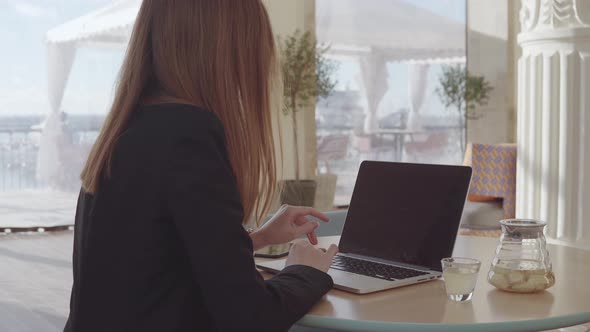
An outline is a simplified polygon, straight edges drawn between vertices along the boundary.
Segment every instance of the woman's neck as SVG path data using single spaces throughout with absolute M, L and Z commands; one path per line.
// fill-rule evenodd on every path
M 145 105 L 168 104 L 169 103 L 186 104 L 196 106 L 194 103 L 184 99 L 165 94 L 156 94 L 148 96 L 147 96 L 142 99 L 142 104 Z

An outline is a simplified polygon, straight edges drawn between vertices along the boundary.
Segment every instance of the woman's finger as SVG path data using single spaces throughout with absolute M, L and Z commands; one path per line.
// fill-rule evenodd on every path
M 334 244 L 332 244 L 327 251 L 326 254 L 331 257 L 335 256 L 338 252 L 338 246 Z
M 328 222 L 330 220 L 329 217 L 317 210 L 313 208 L 309 207 L 299 207 L 297 213 L 297 214 L 306 216 L 309 215 L 317 218 L 324 222 Z
M 317 245 L 318 241 L 317 240 L 317 236 L 316 238 L 315 232 L 310 232 L 312 233 L 308 233 L 307 236 L 309 243 L 313 245 Z
M 307 220 L 304 216 L 300 216 L 293 221 L 296 227 L 295 232 L 295 237 L 300 237 L 298 236 L 306 235 L 310 243 L 314 245 L 318 244 L 317 235 L 315 234 L 315 230 L 320 224 L 316 222 L 311 222 Z
M 313 232 L 319 225 L 319 223 L 315 222 L 309 222 L 308 220 L 308 222 L 301 224 L 295 226 L 295 237 L 299 237 L 303 235 L 306 235 Z
M 316 236 L 315 230 L 310 233 L 308 233 L 308 238 L 310 239 L 310 243 L 314 245 L 317 245 L 318 243 L 317 234 Z
M 296 216 L 296 217 L 293 222 L 294 222 L 295 225 L 299 226 L 307 223 L 310 222 L 305 216 L 301 215 L 300 216 Z

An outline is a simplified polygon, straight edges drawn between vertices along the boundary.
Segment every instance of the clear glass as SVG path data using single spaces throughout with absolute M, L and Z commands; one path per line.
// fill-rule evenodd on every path
M 367 160 L 394 161 L 445 164 L 460 164 L 463 160 L 465 128 L 464 105 L 446 106 L 437 93 L 441 88 L 440 80 L 445 69 L 456 66 L 466 68 L 466 0 L 383 1 L 379 0 L 316 0 L 315 4 L 316 24 L 316 36 L 319 43 L 331 46 L 325 55 L 338 66 L 331 74 L 336 83 L 333 93 L 326 98 L 319 98 L 316 107 L 317 149 L 317 180 L 316 203 L 322 210 L 349 204 L 361 161 Z
M 528 219 L 508 219 L 501 221 L 502 233 L 488 276 L 489 283 L 501 290 L 520 293 L 529 293 L 542 291 L 554 285 L 555 281 L 549 254 L 546 248 L 546 241 L 543 231 L 546 225 L 543 221 Z
M 462 302 L 471 300 L 476 284 L 481 264 L 479 260 L 469 258 L 451 257 L 441 260 L 443 272 L 443 277 L 445 282 L 445 286 L 448 298 L 454 301 Z
M 0 227 L 14 231 L 33 228 L 50 229 L 55 226 L 68 226 L 72 224 L 80 187 L 80 174 L 89 152 L 97 137 L 110 106 L 114 83 L 125 53 L 126 45 L 89 40 L 79 47 L 76 42 L 63 42 L 79 31 L 62 30 L 50 35 L 56 42 L 49 42 L 48 31 L 72 20 L 99 10 L 103 12 L 106 6 L 112 7 L 113 0 L 90 1 L 12 2 L 0 1 L 0 31 L 10 31 L 15 27 L 23 27 L 18 34 L 3 34 L 0 38 L 7 47 L 3 47 L 0 68 L 3 80 L 0 84 Z M 127 40 L 122 35 L 108 40 Z M 132 9 L 130 5 L 125 7 L 125 13 L 129 13 Z M 112 30 L 104 33 L 114 37 Z M 132 30 L 125 28 L 120 32 Z

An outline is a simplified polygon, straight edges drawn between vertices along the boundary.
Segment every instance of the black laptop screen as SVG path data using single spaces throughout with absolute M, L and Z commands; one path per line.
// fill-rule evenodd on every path
M 363 162 L 358 175 L 340 243 L 340 252 L 368 256 L 426 267 L 441 271 L 440 259 L 451 256 L 463 209 L 471 175 L 471 169 L 467 167 L 377 162 Z

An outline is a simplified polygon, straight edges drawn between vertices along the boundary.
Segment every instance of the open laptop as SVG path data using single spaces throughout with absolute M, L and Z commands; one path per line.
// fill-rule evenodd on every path
M 438 279 L 442 275 L 441 258 L 451 257 L 472 174 L 471 167 L 366 161 L 361 164 L 339 245 L 339 254 L 335 257 L 328 273 L 332 276 L 336 288 L 354 293 L 363 294 Z M 272 272 L 277 272 L 284 268 L 285 259 L 256 264 L 260 269 Z

